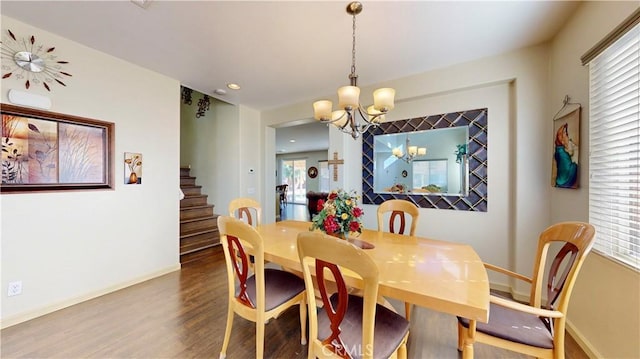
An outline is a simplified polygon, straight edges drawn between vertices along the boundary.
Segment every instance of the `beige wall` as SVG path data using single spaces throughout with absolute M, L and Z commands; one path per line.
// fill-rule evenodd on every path
M 22 36 L 34 35 L 39 41 L 55 46 L 60 57 L 71 62 L 64 68 L 74 76 L 69 78 L 66 87 L 53 85 L 50 93 L 34 86 L 26 92 L 47 96 L 53 101 L 51 111 L 106 121 L 115 123 L 115 190 L 110 190 L 0 195 L 1 215 L 1 277 L 2 287 L 1 318 L 3 327 L 113 290 L 179 268 L 178 247 L 178 229 L 179 105 L 180 93 L 177 81 L 83 46 L 34 27 L 2 16 L 2 30 L 11 29 L 14 34 Z M 124 151 L 143 153 L 143 185 L 124 185 Z M 2 80 L 2 103 L 8 103 L 7 93 L 9 89 L 25 90 L 22 82 L 11 77 Z M 6 298 L 8 281 L 23 281 L 23 294 Z
M 417 234 L 471 244 L 484 260 L 530 274 L 534 263 L 531 253 L 535 253 L 538 235 L 549 223 L 548 205 L 549 187 L 545 177 L 547 166 L 545 141 L 545 113 L 548 64 L 548 47 L 536 46 L 511 53 L 446 68 L 377 85 L 395 87 L 397 102 L 396 107 L 387 117 L 390 121 L 413 117 L 485 107 L 489 107 L 489 181 L 488 212 L 482 213 L 428 209 L 421 209 L 421 220 L 417 229 Z M 339 170 L 339 182 L 331 182 L 331 187 L 361 190 L 361 140 L 355 141 L 335 130 L 330 132 L 330 153 L 336 150 L 346 163 Z M 269 126 L 311 116 L 311 105 L 307 102 L 263 113 L 263 125 Z M 366 228 L 376 228 L 375 206 L 365 205 L 363 222 Z M 361 99 L 371 98 L 372 87 L 362 88 Z M 508 288 L 509 284 L 504 278 L 491 278 L 500 286 Z M 514 288 L 525 294 L 528 288 Z
M 582 146 L 587 149 L 588 87 L 588 71 L 580 65 L 579 57 L 603 36 L 637 8 L 637 2 L 585 2 L 553 42 L 535 47 L 380 84 L 362 89 L 361 99 L 371 98 L 373 88 L 388 86 L 397 89 L 397 106 L 386 118 L 390 120 L 478 107 L 477 96 L 485 96 L 484 102 L 506 100 L 506 119 L 496 118 L 493 111 L 489 110 L 489 210 L 486 214 L 422 209 L 418 234 L 472 244 L 483 259 L 527 275 L 531 275 L 538 234 L 551 223 L 567 220 L 588 220 L 587 165 L 586 151 L 581 151 L 581 188 L 577 190 L 561 190 L 550 187 L 552 146 L 550 140 L 551 118 L 561 105 L 565 93 L 583 104 Z M 592 252 L 585 263 L 574 292 L 569 314 L 569 328 L 592 357 L 617 358 L 640 358 L 639 338 L 640 278 L 637 271 L 629 270 Z M 337 151 L 345 160 L 339 180 L 331 186 L 360 189 L 361 143 L 335 131 L 330 131 L 330 153 Z M 311 101 L 263 112 L 263 126 L 267 127 L 311 116 Z M 491 282 L 511 289 L 517 296 L 529 294 L 527 286 L 516 286 L 494 277 Z M 375 206 L 365 206 L 364 224 L 368 228 L 375 228 Z M 509 83 L 507 94 L 490 95 L 491 89 Z M 449 102 L 459 105 L 448 108 Z
M 569 95 L 572 101 L 582 103 L 580 173 L 580 186 L 579 190 L 552 189 L 550 205 L 552 221 L 579 220 L 588 221 L 588 169 L 589 83 L 588 66 L 580 65 L 580 57 L 635 10 L 639 2 L 584 2 L 573 17 L 551 43 L 550 60 L 550 83 L 548 117 L 552 118 L 553 114 L 561 108 L 563 96 Z M 568 319 L 569 329 L 593 358 L 640 358 L 640 273 L 632 270 L 592 252 L 585 262 L 572 295 Z M 549 123 L 548 134 L 552 131 Z

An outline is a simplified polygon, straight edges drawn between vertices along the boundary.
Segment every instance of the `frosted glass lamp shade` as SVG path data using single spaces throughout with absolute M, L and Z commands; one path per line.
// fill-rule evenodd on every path
M 426 155 L 426 148 L 418 148 L 418 155 L 421 156 Z
M 339 109 L 344 109 L 348 107 L 353 108 L 357 108 L 359 104 L 359 100 L 360 90 L 357 86 L 343 86 L 338 89 L 339 105 Z
M 418 153 L 418 149 L 417 146 L 409 146 L 408 148 L 408 152 L 410 156 L 414 156 Z
M 331 118 L 332 102 L 327 100 L 320 100 L 322 101 L 317 101 L 313 103 L 314 113 L 314 119 L 319 120 L 327 120 Z
M 397 157 L 399 158 L 403 156 L 403 154 L 401 150 L 399 149 L 401 148 L 393 148 L 392 150 L 392 154 Z
M 348 114 L 343 110 L 337 110 L 332 112 L 331 118 L 333 122 L 331 123 L 338 127 L 343 127 L 347 122 L 349 118 Z
M 394 109 L 394 104 L 395 90 L 391 88 L 381 88 L 376 90 L 375 90 L 373 94 L 374 98 L 374 108 L 382 112 L 385 112 Z
M 376 108 L 372 105 L 367 108 L 367 113 L 370 121 L 374 123 L 378 123 L 386 121 L 385 120 L 385 115 L 381 112 L 375 109 Z M 380 115 L 376 117 L 375 116 L 375 115 Z

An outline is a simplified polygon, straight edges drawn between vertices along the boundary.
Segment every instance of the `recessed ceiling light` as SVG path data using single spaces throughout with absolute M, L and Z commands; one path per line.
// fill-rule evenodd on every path
M 240 85 L 239 85 L 235 83 L 228 83 L 227 86 L 229 89 L 235 90 L 239 90 L 240 89 Z
M 144 9 L 146 9 L 151 1 L 152 0 L 131 0 L 131 2 L 139 6 Z
M 292 139 L 288 142 L 293 143 L 297 142 L 296 141 L 295 139 Z

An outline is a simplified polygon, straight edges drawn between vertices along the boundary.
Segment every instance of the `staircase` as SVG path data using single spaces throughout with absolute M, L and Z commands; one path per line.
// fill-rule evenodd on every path
M 220 243 L 217 221 L 218 215 L 213 213 L 214 206 L 207 203 L 208 196 L 201 193 L 201 186 L 196 185 L 196 178 L 190 176 L 190 168 L 180 168 L 180 187 L 185 196 L 180 202 L 180 263 L 182 264 L 205 257 L 212 253 L 214 247 Z

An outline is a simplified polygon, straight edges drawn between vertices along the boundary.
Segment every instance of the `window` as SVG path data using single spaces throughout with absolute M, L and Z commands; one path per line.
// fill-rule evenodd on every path
M 285 201 L 288 203 L 306 203 L 306 179 L 307 175 L 306 170 L 306 159 L 296 159 L 294 160 L 282 160 L 282 183 L 288 185 Z
M 596 228 L 597 233 L 594 249 L 606 255 L 640 270 L 640 24 L 636 23 L 630 30 L 589 62 L 590 74 L 590 99 L 589 212 L 589 220 Z
M 440 193 L 444 193 L 448 192 L 447 159 L 441 160 L 429 160 L 413 161 L 413 188 L 429 189 L 431 192 Z

